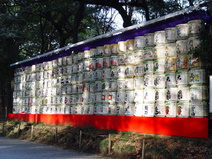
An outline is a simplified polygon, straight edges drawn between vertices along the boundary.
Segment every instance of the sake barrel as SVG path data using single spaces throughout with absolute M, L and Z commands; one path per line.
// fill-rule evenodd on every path
M 165 60 L 166 62 L 165 58 L 161 58 L 157 59 L 153 61 L 154 69 L 154 73 L 164 73 L 165 71 Z
M 82 104 L 82 114 L 88 114 L 88 105 L 84 104 Z
M 180 101 L 178 102 L 177 103 L 177 117 L 189 117 L 189 112 L 190 102 L 188 101 Z
M 178 91 L 177 87 L 170 87 L 165 90 L 166 91 L 165 94 L 166 92 L 165 96 L 167 101 L 177 101 L 178 97 L 177 95 Z
M 203 69 L 191 69 L 189 72 L 189 84 L 202 84 L 206 82 L 206 77 L 205 70 Z
M 203 21 L 199 19 L 195 20 L 192 20 L 188 22 L 189 28 L 189 35 L 191 36 L 195 36 L 200 34 L 201 29 L 203 29 L 204 25 Z
M 79 63 L 78 62 L 78 54 L 73 54 L 72 58 L 73 56 L 73 58 L 72 62 L 75 64 Z
M 112 52 L 112 48 L 110 44 L 106 44 L 105 46 L 104 44 L 104 56 L 110 56 Z
M 157 88 L 165 88 L 165 74 L 155 74 L 154 77 L 154 87 Z
M 118 67 L 111 67 L 110 73 L 110 77 L 115 79 L 118 78 Z
M 117 86 L 118 88 L 117 84 L 117 80 L 109 80 L 109 91 L 117 91 Z
M 166 98 L 165 99 L 166 95 L 165 92 L 166 90 L 162 88 L 160 89 L 155 89 L 155 101 L 162 102 L 164 102 Z
M 154 75 L 152 74 L 146 74 L 144 77 L 144 86 L 147 87 L 154 87 Z
M 179 39 L 186 39 L 188 37 L 189 33 L 189 25 L 187 24 L 179 24 L 175 26 L 176 28 L 176 38 Z
M 76 76 L 76 81 L 78 84 L 82 83 L 83 79 L 83 74 L 82 73 L 78 73 Z
M 90 82 L 89 85 L 89 92 L 93 92 L 92 93 L 96 91 L 96 89 L 95 82 Z
M 208 115 L 207 103 L 204 101 L 192 101 L 190 107 L 190 117 L 207 117 Z
M 127 48 L 126 45 L 126 41 L 119 41 L 118 44 L 118 53 L 123 54 L 121 53 L 125 53 Z
M 116 115 L 117 114 L 116 110 L 117 112 L 116 104 L 115 103 L 111 103 L 110 105 L 109 103 L 108 115 Z
M 103 67 L 103 58 L 96 58 L 96 68 L 98 69 L 102 69 Z
M 156 102 L 154 106 L 155 110 L 154 112 L 155 116 L 159 117 L 163 117 L 166 116 L 165 105 L 165 103 L 163 102 Z
M 89 81 L 91 79 L 89 78 L 90 72 L 82 72 L 82 81 L 85 82 Z
M 190 51 L 198 47 L 199 46 L 201 41 L 200 41 L 199 37 L 189 37 L 187 41 L 187 47 L 188 51 Z
M 102 57 L 104 54 L 104 46 L 99 46 L 96 48 L 97 54 L 96 52 L 97 56 L 98 57 Z
M 178 86 L 177 99 L 180 100 L 187 100 L 185 101 L 190 100 L 190 91 L 188 86 Z
M 176 84 L 179 85 L 186 85 L 184 86 L 188 85 L 189 81 L 188 80 L 188 71 L 186 70 L 178 70 L 176 73 Z
M 95 95 L 95 102 L 97 103 L 101 103 L 102 99 L 101 100 L 102 96 L 102 92 L 96 92 Z
M 82 94 L 76 94 L 76 103 L 79 104 L 83 104 L 83 99 L 84 101 Z
M 101 102 L 106 103 L 108 103 L 108 97 L 109 93 L 105 91 L 103 92 L 102 93 L 101 98 Z
M 134 66 L 132 65 L 127 65 L 126 67 L 125 65 L 124 75 L 127 77 L 133 77 L 134 75 Z
M 125 115 L 128 116 L 133 116 L 134 114 L 134 108 L 135 104 L 133 103 L 125 103 Z
M 135 103 L 134 114 L 136 116 L 143 116 L 143 103 Z
M 116 114 L 122 116 L 120 115 L 125 115 L 125 104 L 123 103 L 118 103 L 116 107 Z
M 144 75 L 144 65 L 143 62 L 139 64 L 134 66 L 134 75 L 135 77 L 142 76 Z M 146 66 L 147 67 L 147 66 Z M 146 68 L 147 69 L 147 68 Z M 147 71 L 147 70 L 146 70 Z
M 95 72 L 95 79 L 97 80 L 101 80 L 103 77 L 103 70 L 101 69 L 97 70 Z
M 110 67 L 110 57 L 103 57 L 103 67 L 106 68 Z
M 125 90 L 125 79 L 117 79 L 117 89 L 120 90 Z
M 176 57 L 168 57 L 165 62 L 165 71 L 176 71 Z
M 176 38 L 176 28 L 174 27 L 169 27 L 165 29 L 165 40 L 167 43 L 174 42 L 175 42 Z
M 126 50 L 129 51 L 134 51 L 134 39 L 130 39 L 126 41 Z
M 97 92 L 102 91 L 102 81 L 100 80 L 96 81 L 95 82 L 95 89 Z
M 144 77 L 144 87 L 154 87 L 154 75 L 152 74 L 146 74 Z
M 111 56 L 110 59 L 110 65 L 113 66 L 118 66 L 118 56 Z
M 87 115 L 88 114 L 94 114 L 94 105 L 88 105 Z
M 76 78 L 77 80 L 77 74 L 72 74 L 71 77 L 71 84 L 76 84 L 77 83 Z M 62 78 L 57 78 L 58 80 Z M 57 81 L 57 83 L 58 83 L 58 82 Z
M 90 57 L 90 50 L 85 50 L 84 53 L 84 57 L 82 58 L 86 59 L 89 59 Z M 73 62 L 73 61 L 72 60 L 72 62 Z
M 98 53 L 96 48 L 93 48 L 89 50 L 90 52 L 90 58 L 95 58 L 101 56 L 96 53 Z
M 144 103 L 143 106 L 143 115 L 149 117 L 153 117 L 154 115 L 154 109 L 155 111 L 154 107 L 154 103 Z
M 83 104 L 88 103 L 89 103 L 89 94 L 91 93 L 86 92 L 84 93 L 82 93 L 82 99 L 81 99 Z
M 78 54 L 77 54 L 77 60 L 78 60 L 78 62 L 81 62 L 83 60 L 83 57 L 84 55 L 83 56 L 84 52 L 78 52 Z M 65 63 L 64 65 L 66 65 Z M 64 60 L 66 60 L 64 59 Z M 64 62 L 66 62 L 64 61 Z
M 145 47 L 144 50 L 144 55 L 143 56 L 144 60 L 151 60 L 155 59 L 156 54 L 155 49 L 154 47 Z
M 176 43 L 176 52 L 178 55 L 181 54 L 187 54 L 188 53 L 187 42 L 188 44 L 187 40 L 177 40 Z
M 103 103 L 102 106 L 102 113 L 100 114 L 107 115 L 108 115 L 109 110 L 109 106 L 108 103 Z
M 130 90 L 132 91 L 126 91 L 125 94 L 125 102 L 134 102 L 134 91 Z
M 83 91 L 83 84 L 77 84 L 76 87 L 77 88 L 76 93 L 82 93 Z
M 186 55 L 179 55 L 177 59 L 176 64 L 177 69 L 188 69 L 188 56 Z
M 166 56 L 166 48 L 164 44 L 160 44 L 162 45 L 156 45 L 155 48 L 155 58 L 165 58 Z
M 162 31 L 158 31 L 154 33 L 154 43 L 155 45 L 164 44 L 165 42 L 165 38 L 166 40 L 165 36 L 165 32 L 163 29 Z
M 109 79 L 104 79 L 106 80 L 102 80 L 102 91 L 109 91 Z
M 89 77 L 88 81 L 95 81 L 96 79 L 96 72 L 94 71 L 90 71 L 89 73 Z
M 111 45 L 112 54 L 115 54 L 113 55 L 118 54 L 118 44 L 116 43 Z
M 165 44 L 165 55 L 169 57 L 173 57 L 172 56 L 176 57 L 177 56 L 176 47 L 176 43 L 169 43 Z
M 145 46 L 154 46 L 154 33 L 148 33 L 144 35 L 145 41 Z
M 94 59 L 90 59 L 89 63 L 90 61 L 89 66 L 90 71 L 91 70 L 95 70 L 96 68 L 96 60 Z
M 72 55 L 67 56 L 67 60 L 66 58 L 67 62 L 67 65 L 72 65 Z M 84 52 L 83 54 L 83 59 L 84 57 Z M 52 66 L 53 68 L 53 64 L 52 62 Z
M 125 81 L 125 90 L 133 90 L 134 88 L 134 79 L 132 78 L 126 78 Z
M 144 61 L 143 63 L 144 65 L 143 70 L 144 68 L 144 73 L 147 74 L 152 74 L 154 70 L 154 68 L 153 61 L 149 61 L 148 59 L 148 61 Z
M 107 79 L 111 78 L 110 73 L 111 73 L 111 69 L 109 68 L 104 68 L 102 73 L 102 77 L 103 79 Z
M 168 86 L 176 86 L 176 82 L 175 73 L 174 71 L 170 71 L 170 72 L 165 73 L 165 85 Z
M 129 64 L 134 64 L 135 60 L 134 62 L 134 53 L 132 52 L 128 52 L 125 54 L 125 58 L 124 61 L 126 65 Z
M 134 43 L 134 48 L 137 49 L 143 49 L 141 48 L 145 47 L 145 37 L 143 36 L 137 36 L 136 38 L 135 36 Z
M 125 54 L 118 54 L 118 65 L 124 65 L 125 63 Z
M 134 77 L 134 83 L 133 81 L 134 85 L 134 89 L 136 90 L 137 89 L 142 89 L 144 86 L 144 77 Z
M 200 68 L 204 66 L 203 62 L 201 61 L 200 57 L 197 57 L 192 54 L 188 54 L 188 64 L 189 68 Z
M 82 71 L 89 71 L 90 70 L 89 66 L 90 62 L 90 59 L 85 59 L 83 62 Z
M 93 104 L 96 102 L 96 98 L 94 97 L 96 97 L 95 94 L 96 93 L 89 93 L 88 103 Z
M 144 90 L 144 94 L 143 98 L 144 102 L 155 102 L 155 97 L 154 99 L 155 95 L 155 89 L 151 88 L 145 88 Z
M 121 65 L 123 66 L 118 66 L 117 75 L 118 78 L 124 78 L 126 76 L 125 73 L 126 66 Z
M 116 101 L 116 92 L 108 92 L 108 102 L 111 103 L 115 103 Z
M 196 85 L 191 85 L 189 89 L 190 89 L 190 99 L 193 101 L 197 101 L 206 100 L 208 95 L 207 86 L 203 85 L 202 85 L 194 84 Z
M 143 102 L 143 97 L 144 93 L 143 89 L 137 89 L 135 90 L 134 91 L 134 102 Z
M 138 50 L 135 50 L 134 53 L 134 64 L 138 64 L 142 62 L 143 60 L 144 50 L 142 49 Z
M 119 103 L 124 103 L 125 101 L 125 91 L 117 91 L 116 98 L 116 102 Z
M 166 117 L 176 117 L 177 113 L 177 106 L 175 101 L 169 101 L 165 102 L 165 109 Z

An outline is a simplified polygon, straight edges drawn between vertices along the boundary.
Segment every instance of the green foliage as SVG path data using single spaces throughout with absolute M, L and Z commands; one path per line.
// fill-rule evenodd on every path
M 200 33 L 199 36 L 201 42 L 200 43 L 199 47 L 197 47 L 191 50 L 189 53 L 193 53 L 196 57 L 200 57 L 200 58 L 204 64 L 209 69 L 212 64 L 212 44 L 211 46 L 212 42 L 212 35 L 209 31 L 209 28 L 202 28 Z
M 102 155 L 106 155 L 108 152 L 108 146 L 109 140 L 107 139 L 105 139 L 101 141 L 99 146 L 99 150 Z

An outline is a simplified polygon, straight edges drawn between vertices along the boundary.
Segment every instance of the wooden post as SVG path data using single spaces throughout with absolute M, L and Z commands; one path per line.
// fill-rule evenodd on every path
M 145 147 L 145 139 L 143 139 L 142 152 L 142 159 L 144 159 Z
M 109 134 L 108 137 L 108 154 L 112 153 L 111 152 L 111 134 Z
M 20 130 L 20 126 L 21 124 L 19 122 L 18 126 L 17 137 L 19 136 Z
M 82 143 L 82 130 L 80 130 L 79 143 L 79 149 L 81 149 Z
M 57 141 L 58 128 L 56 126 L 55 133 L 55 141 Z
M 4 120 L 2 120 L 2 134 L 4 134 L 5 124 L 4 125 Z
M 31 140 L 33 137 L 34 126 L 32 124 L 31 129 Z

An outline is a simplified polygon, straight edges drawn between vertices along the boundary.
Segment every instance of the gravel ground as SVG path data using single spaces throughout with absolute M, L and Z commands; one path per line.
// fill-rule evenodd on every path
M 70 150 L 66 150 L 56 147 L 43 144 L 39 143 L 32 142 L 23 140 L 0 137 L 0 159 L 47 159 L 105 159 L 105 158 L 94 155 L 87 154 L 76 152 Z

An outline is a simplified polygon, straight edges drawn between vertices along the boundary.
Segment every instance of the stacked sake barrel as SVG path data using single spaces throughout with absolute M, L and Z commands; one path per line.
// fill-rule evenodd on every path
M 198 38 L 199 28 L 203 25 L 201 20 L 195 20 L 182 24 L 153 33 L 149 33 L 124 41 L 120 41 L 114 44 L 108 44 L 80 52 L 70 54 L 69 56 L 61 57 L 57 59 L 22 68 L 16 69 L 14 82 L 15 81 L 13 100 L 14 106 L 14 113 L 63 114 L 86 114 L 109 115 L 147 116 L 178 117 L 202 117 L 207 115 L 207 90 L 204 67 L 200 59 L 188 53 L 190 50 L 198 46 L 200 42 Z

